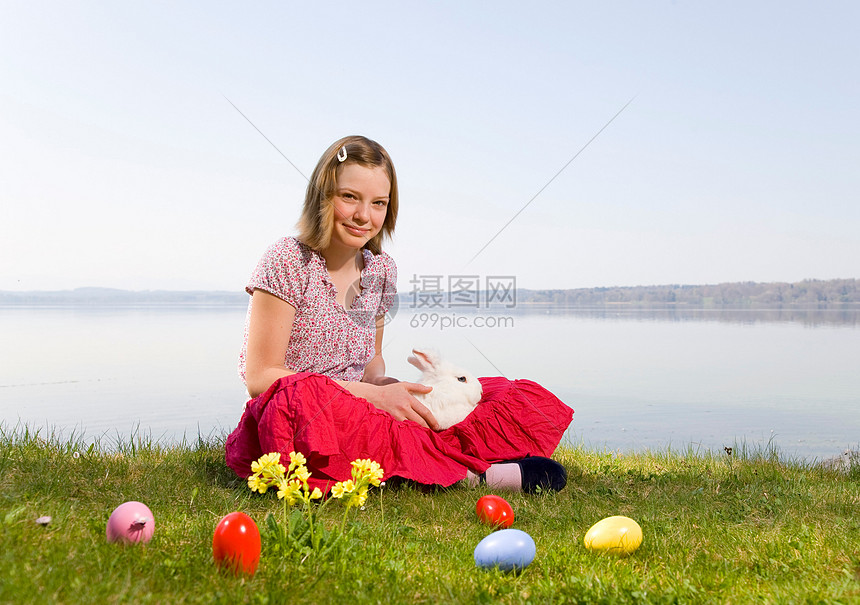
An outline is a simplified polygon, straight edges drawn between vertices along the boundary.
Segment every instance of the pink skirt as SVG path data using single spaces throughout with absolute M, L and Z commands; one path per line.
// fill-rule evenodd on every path
M 551 457 L 572 420 L 573 410 L 544 388 L 529 380 L 510 380 L 500 377 L 480 378 L 484 396 L 474 411 L 464 421 L 437 433 L 412 421 L 398 421 L 364 399 L 355 396 L 326 376 L 310 373 L 299 373 L 278 380 L 263 394 L 248 402 L 239 424 L 226 440 L 226 462 L 241 478 L 251 475 L 251 463 L 266 453 L 281 452 L 284 457 L 291 451 L 304 453 L 311 476 L 309 485 L 327 491 L 334 482 L 350 479 L 352 460 L 369 458 L 379 463 L 384 470 L 384 478 L 402 477 L 422 484 L 448 486 L 465 478 L 467 469 L 479 474 L 496 462 L 519 459 L 531 455 Z

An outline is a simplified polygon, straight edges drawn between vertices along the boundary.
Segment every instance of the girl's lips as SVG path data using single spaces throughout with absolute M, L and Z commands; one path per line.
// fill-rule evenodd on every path
M 350 226 L 345 224 L 344 226 L 347 231 L 355 235 L 360 236 L 365 236 L 371 230 L 367 229 L 362 229 Z

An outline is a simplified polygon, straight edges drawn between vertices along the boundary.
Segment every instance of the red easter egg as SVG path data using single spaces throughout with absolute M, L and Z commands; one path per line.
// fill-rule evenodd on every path
M 227 568 L 236 573 L 242 572 L 250 575 L 254 574 L 259 562 L 261 550 L 261 540 L 258 528 L 252 518 L 243 512 L 234 512 L 223 517 L 216 527 L 213 537 L 213 558 L 218 566 Z
M 504 499 L 495 495 L 482 496 L 477 502 L 476 507 L 476 513 L 480 521 L 486 524 L 499 528 L 510 528 L 514 521 L 514 513 L 509 503 Z

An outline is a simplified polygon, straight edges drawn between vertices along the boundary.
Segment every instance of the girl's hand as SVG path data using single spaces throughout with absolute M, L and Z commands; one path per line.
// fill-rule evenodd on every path
M 434 416 L 426 406 L 412 395 L 418 393 L 425 394 L 431 391 L 432 387 L 410 382 L 393 382 L 377 388 L 372 396 L 367 398 L 375 407 L 388 413 L 398 420 L 412 420 L 423 426 L 435 431 L 440 428 Z

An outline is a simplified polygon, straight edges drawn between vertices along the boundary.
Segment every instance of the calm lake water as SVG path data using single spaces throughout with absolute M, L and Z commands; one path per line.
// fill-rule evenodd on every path
M 612 450 L 682 449 L 721 450 L 723 446 L 761 448 L 772 442 L 786 458 L 822 459 L 860 444 L 860 311 L 647 311 L 600 309 L 484 316 L 455 313 L 419 314 L 404 310 L 386 327 L 385 352 L 389 375 L 413 381 L 418 372 L 405 361 L 413 346 L 433 345 L 452 361 L 480 376 L 496 375 L 536 380 L 576 410 L 567 441 Z M 0 421 L 6 431 L 23 425 L 65 435 L 82 434 L 106 444 L 136 432 L 167 442 L 230 432 L 238 421 L 246 395 L 235 370 L 245 315 L 244 307 L 32 308 L 0 307 Z

